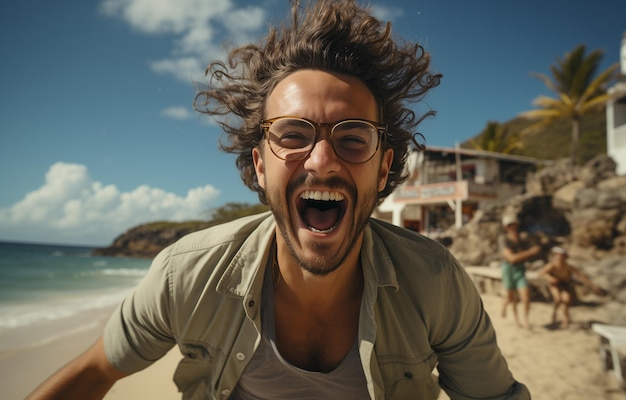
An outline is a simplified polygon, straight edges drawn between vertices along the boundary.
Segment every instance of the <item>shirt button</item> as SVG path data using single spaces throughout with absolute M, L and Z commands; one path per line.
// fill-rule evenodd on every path
M 224 396 L 228 396 L 229 395 L 231 391 L 227 389 L 223 389 L 225 390 L 222 390 L 221 394 Z
M 244 353 L 238 352 L 240 353 L 236 353 L 236 359 L 240 361 L 246 360 L 245 359 L 246 357 Z

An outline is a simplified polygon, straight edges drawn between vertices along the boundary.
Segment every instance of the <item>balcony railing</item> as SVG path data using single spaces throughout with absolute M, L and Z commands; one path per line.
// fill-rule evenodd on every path
M 445 202 L 451 200 L 466 200 L 472 198 L 497 198 L 496 191 L 492 185 L 479 184 L 465 180 L 462 181 L 445 182 L 419 185 L 406 185 L 397 189 L 394 195 L 394 201 L 415 204 L 419 204 Z

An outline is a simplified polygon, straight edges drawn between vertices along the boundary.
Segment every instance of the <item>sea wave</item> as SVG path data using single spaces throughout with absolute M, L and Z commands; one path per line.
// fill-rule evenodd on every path
M 142 277 L 146 275 L 148 269 L 131 269 L 125 268 L 123 269 L 104 269 L 99 272 L 103 275 L 110 276 L 117 276 L 138 277 Z
M 122 290 L 97 294 L 88 293 L 43 301 L 35 303 L 4 304 L 0 306 L 0 332 L 26 326 L 44 321 L 53 321 L 72 317 L 84 312 L 92 311 L 98 309 L 108 308 L 120 303 L 131 289 L 127 288 Z

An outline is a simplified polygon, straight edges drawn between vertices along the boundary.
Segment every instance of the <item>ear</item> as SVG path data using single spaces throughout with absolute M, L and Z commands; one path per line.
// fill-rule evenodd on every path
M 252 150 L 252 156 L 256 174 L 259 185 L 262 189 L 265 189 L 264 170 L 264 163 L 262 154 L 258 147 L 254 147 Z
M 385 188 L 393 160 L 394 153 L 392 149 L 387 149 L 382 157 L 379 171 L 378 182 L 378 191 L 381 192 Z

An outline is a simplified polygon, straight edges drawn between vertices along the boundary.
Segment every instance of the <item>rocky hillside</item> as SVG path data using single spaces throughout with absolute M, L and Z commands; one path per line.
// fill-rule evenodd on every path
M 134 227 L 117 237 L 110 246 L 93 250 L 93 255 L 151 258 L 164 248 L 189 233 L 200 230 L 241 217 L 266 211 L 267 207 L 261 204 L 251 205 L 240 203 L 228 203 L 212 212 L 212 218 L 207 221 L 163 222 L 155 222 L 141 225 Z
M 547 259 L 549 249 L 556 244 L 566 247 L 570 255 L 570 262 L 591 276 L 592 280 L 606 289 L 610 293 L 609 306 L 613 309 L 614 323 L 626 326 L 626 176 L 616 176 L 614 161 L 605 155 L 595 157 L 582 167 L 574 167 L 566 158 L 540 171 L 527 179 L 526 193 L 507 200 L 488 209 L 479 210 L 468 224 L 458 229 L 453 228 L 445 233 L 445 240 L 456 257 L 465 265 L 486 265 L 499 266 L 500 260 L 497 238 L 502 232 L 500 220 L 504 213 L 514 213 L 518 215 L 521 227 L 531 238 L 542 246 L 544 252 L 534 260 L 533 265 L 538 268 L 544 264 Z
M 157 222 L 140 225 L 132 228 L 115 239 L 111 245 L 105 248 L 100 248 L 93 251 L 93 255 L 149 258 L 154 257 L 157 253 L 170 244 L 187 234 L 196 231 L 212 226 L 211 222 L 195 221 L 181 223 L 169 222 Z

